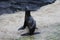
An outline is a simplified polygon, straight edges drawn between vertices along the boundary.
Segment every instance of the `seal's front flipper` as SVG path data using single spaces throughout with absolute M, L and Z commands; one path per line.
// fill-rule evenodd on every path
M 21 36 L 29 36 L 33 35 L 40 34 L 40 32 L 36 32 L 32 34 L 29 33 L 21 34 Z
M 20 30 L 24 30 L 25 28 L 23 25 L 22 27 L 17 30 L 19 31 Z

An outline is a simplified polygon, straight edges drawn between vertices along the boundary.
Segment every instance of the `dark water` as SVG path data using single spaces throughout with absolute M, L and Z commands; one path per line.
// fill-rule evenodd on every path
M 16 10 L 23 11 L 27 10 L 34 11 L 45 5 L 47 5 L 55 2 L 55 0 L 0 0 L 0 15 L 6 13 L 14 13 L 18 11 Z

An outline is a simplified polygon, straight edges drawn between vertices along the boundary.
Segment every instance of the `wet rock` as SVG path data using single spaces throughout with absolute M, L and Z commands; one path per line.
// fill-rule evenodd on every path
M 47 5 L 55 2 L 57 0 L 0 0 L 0 11 L 1 9 L 0 14 L 7 13 L 13 13 L 18 11 L 16 10 L 25 11 L 26 10 L 35 11 L 41 7 L 45 5 Z

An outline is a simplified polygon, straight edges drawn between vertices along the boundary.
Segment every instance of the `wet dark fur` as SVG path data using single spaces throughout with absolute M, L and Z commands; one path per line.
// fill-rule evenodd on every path
M 36 23 L 34 19 L 30 16 L 26 19 L 27 23 L 27 26 L 29 30 L 29 34 L 32 35 L 34 32 L 36 27 Z
M 25 29 L 27 26 L 29 30 L 28 34 L 30 35 L 33 35 L 36 28 L 36 22 L 30 14 L 29 10 L 25 15 L 25 21 L 23 27 L 22 27 L 17 30 Z

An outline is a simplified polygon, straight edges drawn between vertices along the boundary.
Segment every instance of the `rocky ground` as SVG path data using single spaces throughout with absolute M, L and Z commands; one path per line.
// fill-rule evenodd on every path
M 60 0 L 57 0 L 55 3 L 45 6 L 34 12 L 31 12 L 31 14 L 36 21 L 38 29 L 36 31 L 40 32 L 41 33 L 36 35 L 30 36 L 22 36 L 20 35 L 27 32 L 27 28 L 24 30 L 18 31 L 18 27 L 19 28 L 23 25 L 24 21 L 24 12 L 17 12 L 13 14 L 6 14 L 0 15 L 0 40 L 60 40 Z

